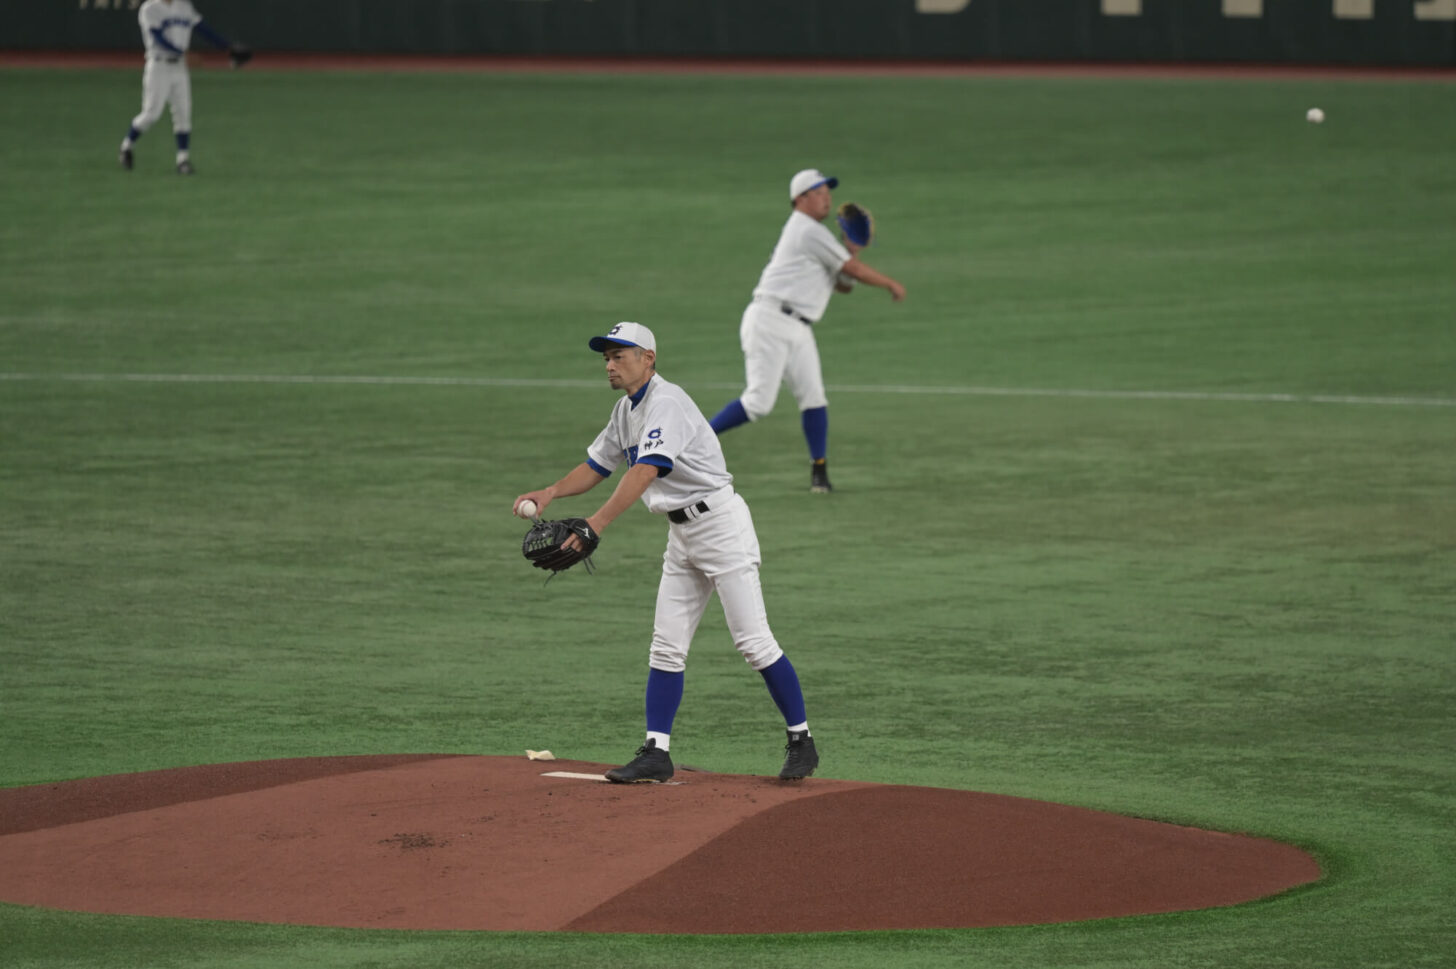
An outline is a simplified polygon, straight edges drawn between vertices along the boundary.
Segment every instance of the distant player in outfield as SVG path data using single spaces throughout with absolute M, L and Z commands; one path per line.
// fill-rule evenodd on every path
M 192 98 L 187 55 L 194 30 L 218 47 L 229 50 L 237 67 L 251 56 L 208 27 L 189 0 L 146 0 L 139 9 L 138 18 L 145 50 L 142 109 L 133 119 L 120 148 L 119 164 L 128 171 L 134 167 L 134 146 L 144 133 L 159 120 L 164 109 L 170 106 L 176 149 L 176 169 L 179 174 L 191 175 L 194 171 L 190 158 L 190 137 L 192 125 Z
M 740 339 L 745 362 L 746 386 L 740 397 L 728 403 L 709 423 L 718 434 L 771 413 L 782 383 L 787 384 L 799 406 L 803 431 L 811 459 L 811 492 L 822 493 L 832 490 L 827 471 L 828 429 L 827 400 L 813 325 L 821 319 L 833 292 L 849 293 L 856 281 L 887 289 L 896 302 L 905 299 L 905 286 L 858 259 L 859 246 L 836 239 L 822 223 L 833 209 L 831 191 L 839 181 L 815 169 L 805 169 L 792 176 L 789 191 L 792 210 L 741 320 Z

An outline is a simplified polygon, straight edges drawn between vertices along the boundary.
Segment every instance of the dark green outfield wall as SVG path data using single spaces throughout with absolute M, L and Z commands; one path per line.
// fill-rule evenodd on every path
M 1433 66 L 1456 66 L 1456 0 L 198 0 L 197 5 L 214 26 L 263 50 L 400 53 L 653 55 L 964 59 L 1224 61 Z M 7 0 L 0 22 L 0 49 L 109 49 L 137 47 L 136 0 Z

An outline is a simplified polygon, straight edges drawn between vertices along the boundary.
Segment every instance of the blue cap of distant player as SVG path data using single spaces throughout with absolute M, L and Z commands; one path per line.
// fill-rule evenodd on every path
M 620 322 L 611 328 L 605 335 L 594 337 L 589 342 L 590 349 L 596 352 L 602 352 L 615 347 L 637 347 L 655 352 L 655 337 L 647 327 L 635 322 Z
M 832 189 L 838 186 L 838 179 L 827 175 L 816 169 L 806 169 L 798 172 L 792 177 L 790 185 L 790 201 L 795 200 L 801 195 L 823 184 L 827 184 Z

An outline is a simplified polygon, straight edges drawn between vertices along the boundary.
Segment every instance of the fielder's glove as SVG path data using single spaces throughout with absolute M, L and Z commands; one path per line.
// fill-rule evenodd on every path
M 856 245 L 863 247 L 872 244 L 875 232 L 875 224 L 873 215 L 868 209 L 854 202 L 845 202 L 839 206 L 836 217 L 845 238 Z
M 600 537 L 583 518 L 571 518 L 559 520 L 537 522 L 525 535 L 522 545 L 523 554 L 535 567 L 557 573 L 570 568 L 579 562 L 584 562 L 588 573 L 594 571 L 590 557 L 599 544 Z M 573 534 L 577 536 L 581 544 L 581 549 L 563 547 L 563 543 Z
M 253 51 L 245 45 L 240 43 L 235 43 L 229 48 L 228 55 L 230 64 L 233 69 L 241 68 L 251 60 L 253 56 Z

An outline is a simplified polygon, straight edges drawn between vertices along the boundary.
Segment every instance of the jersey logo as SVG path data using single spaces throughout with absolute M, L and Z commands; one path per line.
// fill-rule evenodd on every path
M 664 445 L 661 428 L 654 428 L 645 435 L 646 439 L 645 443 L 627 448 L 623 452 L 630 465 L 637 463 L 640 454 L 651 453 Z

